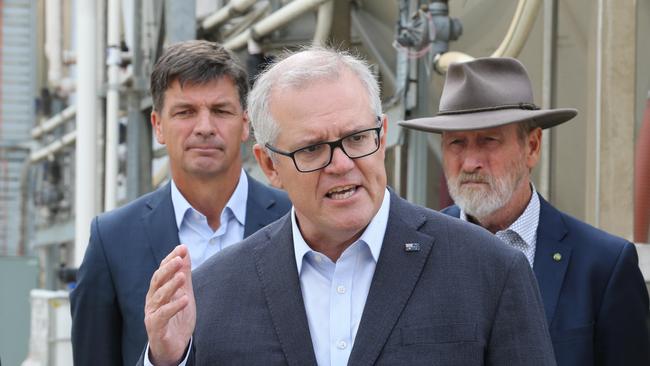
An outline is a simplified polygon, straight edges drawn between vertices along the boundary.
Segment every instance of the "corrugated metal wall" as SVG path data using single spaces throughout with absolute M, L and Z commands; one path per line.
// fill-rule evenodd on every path
M 35 116 L 34 106 L 35 64 L 35 22 L 36 0 L 1 0 L 0 5 L 0 174 L 0 255 L 22 255 L 19 243 L 21 202 L 20 185 L 21 174 L 28 154 L 27 145 Z

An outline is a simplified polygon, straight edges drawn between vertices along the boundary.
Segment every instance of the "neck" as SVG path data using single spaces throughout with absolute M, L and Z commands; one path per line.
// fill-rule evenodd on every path
M 221 213 L 230 198 L 234 192 L 238 184 L 241 172 L 241 168 L 236 169 L 229 169 L 227 174 L 209 177 L 204 177 L 186 176 L 172 173 L 172 177 L 178 189 L 183 196 L 190 204 L 194 208 L 202 214 L 206 216 L 209 226 L 216 231 L 220 226 L 220 221 Z
M 306 243 L 314 250 L 325 255 L 335 263 L 345 250 L 357 240 L 360 238 L 366 227 L 357 232 L 352 233 L 348 232 L 338 232 L 334 235 L 330 234 L 316 233 L 309 233 L 301 227 L 298 217 L 295 217 L 302 236 Z
M 484 228 L 493 233 L 506 229 L 512 225 L 524 212 L 530 201 L 532 193 L 532 189 L 529 181 L 525 179 L 515 192 L 507 204 L 491 213 L 486 217 L 479 218 L 477 217 L 471 217 L 470 219 Z

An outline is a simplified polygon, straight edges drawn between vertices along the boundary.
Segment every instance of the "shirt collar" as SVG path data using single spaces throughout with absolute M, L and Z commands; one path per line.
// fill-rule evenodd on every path
M 242 168 L 240 175 L 240 177 L 235 190 L 227 202 L 223 210 L 229 209 L 240 224 L 244 225 L 246 217 L 246 206 L 248 190 L 248 183 L 247 176 Z M 192 207 L 179 190 L 172 178 L 171 183 L 171 197 L 173 205 L 177 228 L 180 229 L 186 213 L 189 209 L 202 215 L 199 211 Z
M 531 183 L 532 194 L 528 204 L 524 212 L 505 230 L 511 230 L 515 232 L 529 245 L 536 242 L 536 233 L 539 222 L 540 206 L 540 201 L 535 188 L 534 184 Z M 464 221 L 469 221 L 466 213 L 461 208 L 460 215 L 460 219 Z
M 369 248 L 375 263 L 378 261 L 388 221 L 390 205 L 390 196 L 389 191 L 385 189 L 383 200 L 381 205 L 378 211 L 368 225 L 358 240 L 364 242 Z M 298 273 L 300 275 L 304 256 L 308 253 L 313 251 L 305 241 L 298 227 L 295 215 L 295 209 L 293 206 L 291 210 L 292 232 L 295 257 Z

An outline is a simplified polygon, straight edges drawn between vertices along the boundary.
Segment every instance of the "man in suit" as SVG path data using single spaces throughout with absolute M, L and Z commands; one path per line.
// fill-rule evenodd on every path
M 71 293 L 73 359 L 77 365 L 130 365 L 136 363 L 147 338 L 144 326 L 144 302 L 150 279 L 162 260 L 178 243 L 185 243 L 192 254 L 192 268 L 196 267 L 216 252 L 239 241 L 282 216 L 291 207 L 286 194 L 262 184 L 245 174 L 242 168 L 240 144 L 248 138 L 248 119 L 245 111 L 248 83 L 246 72 L 236 63 L 232 55 L 218 44 L 202 41 L 190 41 L 169 46 L 155 65 L 151 78 L 151 92 L 154 104 L 151 120 L 157 141 L 167 146 L 172 182 L 122 207 L 93 219 L 89 245 L 79 271 L 77 286 Z
M 557 210 L 535 191 L 529 175 L 539 158 L 542 130 L 567 121 L 578 113 L 573 109 L 541 110 L 534 105 L 532 87 L 524 66 L 515 59 L 503 58 L 488 58 L 451 66 L 448 72 L 437 116 L 404 122 L 403 126 L 442 134 L 443 165 L 450 193 L 456 204 L 442 212 L 484 227 L 525 254 L 537 277 L 558 365 L 650 365 L 648 329 L 648 294 L 639 268 L 635 247 L 625 240 L 608 234 Z
M 190 256 L 184 246 L 176 247 L 153 276 L 145 305 L 145 320 L 149 341 L 140 364 L 171 365 L 184 364 L 299 365 L 422 365 L 554 365 L 552 351 L 538 289 L 524 256 L 477 227 L 407 202 L 387 189 L 384 163 L 387 121 L 381 110 L 378 84 L 365 63 L 349 55 L 315 47 L 292 55 L 275 64 L 258 79 L 249 98 L 249 111 L 256 136 L 255 157 L 272 184 L 287 190 L 294 207 L 288 215 L 211 260 L 190 274 Z

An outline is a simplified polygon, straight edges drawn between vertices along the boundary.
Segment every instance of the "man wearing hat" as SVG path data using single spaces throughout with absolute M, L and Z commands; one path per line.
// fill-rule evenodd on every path
M 450 66 L 440 102 L 439 112 L 436 116 L 402 122 L 401 126 L 442 135 L 443 166 L 450 194 L 456 204 L 442 211 L 447 214 L 480 225 L 525 254 L 536 276 L 541 294 L 558 365 L 650 365 L 650 344 L 648 332 L 649 306 L 648 294 L 639 268 L 635 247 L 627 241 L 604 232 L 557 210 L 540 196 L 531 182 L 530 173 L 539 160 L 542 130 L 570 120 L 578 113 L 575 109 L 540 109 L 534 104 L 531 83 L 524 67 L 518 60 L 507 58 L 484 58 Z

